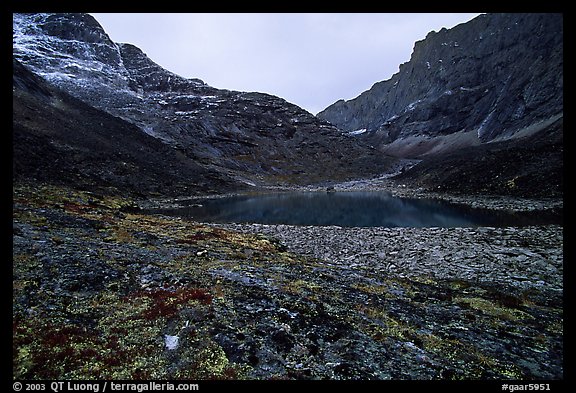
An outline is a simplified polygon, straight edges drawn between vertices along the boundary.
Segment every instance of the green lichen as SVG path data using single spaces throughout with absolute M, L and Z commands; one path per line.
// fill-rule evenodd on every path
M 498 319 L 512 321 L 520 319 L 533 318 L 530 314 L 520 310 L 501 306 L 489 300 L 477 297 L 456 297 L 453 302 L 466 306 L 484 313 Z
M 387 286 L 383 285 L 370 285 L 363 283 L 355 283 L 352 287 L 355 289 L 371 294 L 376 295 L 385 295 L 389 294 L 389 291 Z
M 301 279 L 299 279 L 294 281 L 286 283 L 284 287 L 285 290 L 291 293 L 298 294 L 303 294 L 314 293 L 321 289 L 321 286 L 313 282 Z

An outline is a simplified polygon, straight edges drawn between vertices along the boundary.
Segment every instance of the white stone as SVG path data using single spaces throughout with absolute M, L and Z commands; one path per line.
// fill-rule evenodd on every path
M 173 350 L 177 348 L 179 343 L 179 337 L 177 336 L 169 335 L 165 335 L 165 345 L 168 350 Z

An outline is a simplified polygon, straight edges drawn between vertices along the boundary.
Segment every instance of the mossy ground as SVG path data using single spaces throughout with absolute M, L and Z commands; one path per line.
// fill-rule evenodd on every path
M 557 379 L 563 377 L 563 310 L 561 300 L 542 292 L 517 295 L 498 288 L 461 280 L 436 280 L 426 276 L 406 278 L 379 275 L 360 269 L 342 269 L 324 261 L 291 253 L 274 238 L 239 233 L 181 219 L 135 213 L 130 199 L 47 185 L 14 184 L 13 309 L 13 378 L 18 379 L 453 379 Z M 165 344 L 166 336 L 178 336 L 178 347 L 170 350 Z

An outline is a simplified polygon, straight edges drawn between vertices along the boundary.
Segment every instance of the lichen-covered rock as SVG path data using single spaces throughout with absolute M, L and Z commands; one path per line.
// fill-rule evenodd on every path
M 390 229 L 297 228 L 285 226 L 221 226 L 200 224 L 183 219 L 126 212 L 123 207 L 134 205 L 132 200 L 47 185 L 16 184 L 14 189 L 13 296 L 13 378 L 18 379 L 518 379 L 563 379 L 562 228 Z

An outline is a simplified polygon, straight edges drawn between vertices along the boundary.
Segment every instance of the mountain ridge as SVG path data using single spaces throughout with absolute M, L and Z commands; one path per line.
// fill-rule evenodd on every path
M 434 161 L 423 162 L 390 181 L 435 191 L 475 194 L 497 193 L 527 196 L 542 195 L 541 190 L 550 190 L 550 195 L 562 195 L 563 139 L 563 90 L 561 50 L 557 46 L 541 44 L 562 42 L 563 38 L 540 28 L 539 49 L 552 55 L 545 61 L 542 55 L 526 56 L 511 72 L 506 66 L 519 50 L 512 36 L 490 43 L 482 26 L 494 24 L 507 31 L 502 22 L 517 18 L 556 20 L 557 15 L 483 15 L 477 18 L 471 33 L 465 33 L 471 22 L 428 34 L 427 38 L 416 43 L 412 60 L 400 66 L 400 71 L 387 81 L 379 82 L 354 100 L 338 101 L 337 105 L 356 106 L 365 111 L 350 117 L 348 125 L 335 125 L 279 97 L 260 92 L 241 92 L 211 87 L 199 79 L 187 79 L 162 68 L 134 45 L 114 43 L 94 18 L 87 14 L 14 14 L 13 55 L 16 62 L 39 78 L 35 82 L 18 74 L 20 67 L 14 69 L 14 101 L 25 100 L 17 108 L 25 108 L 31 98 L 38 112 L 47 111 L 55 120 L 45 124 L 35 123 L 33 131 L 45 135 L 36 141 L 44 143 L 49 150 L 60 144 L 68 131 L 60 133 L 54 124 L 76 118 L 78 111 L 85 111 L 95 124 L 77 123 L 89 140 L 102 132 L 96 113 L 70 99 L 65 107 L 73 113 L 54 111 L 53 104 L 43 93 L 55 89 L 123 122 L 117 130 L 126 129 L 126 123 L 170 149 L 170 163 L 164 169 L 158 157 L 152 156 L 148 165 L 135 151 L 127 155 L 132 161 L 120 158 L 122 149 L 108 142 L 100 157 L 106 169 L 92 171 L 94 185 L 99 181 L 119 187 L 128 183 L 132 191 L 158 194 L 179 192 L 183 194 L 230 192 L 280 185 L 289 187 L 316 184 L 326 187 L 342 181 L 388 176 L 398 169 L 404 157 L 426 160 L 431 155 Z M 40 152 L 19 146 L 15 177 L 35 177 L 42 171 L 44 160 L 32 161 Z M 87 154 L 87 162 L 96 163 L 89 146 L 75 145 L 76 163 L 61 173 L 44 171 L 58 181 L 63 177 L 73 179 L 83 167 L 80 159 Z M 500 60 L 500 73 L 511 81 L 507 89 L 490 78 L 494 64 L 486 60 L 486 66 L 478 68 L 476 57 Z M 463 56 L 461 47 L 468 41 L 454 39 L 454 29 L 465 39 L 483 43 L 482 56 Z M 30 124 L 26 110 L 14 110 L 14 125 Z M 512 80 L 529 62 L 534 68 L 524 79 Z M 396 99 L 388 113 L 380 110 L 391 96 Z M 553 65 L 540 79 L 533 77 L 546 64 Z M 140 174 L 147 171 L 153 175 L 147 178 L 151 185 L 143 185 Z M 486 138 L 478 138 L 479 126 L 486 126 Z M 530 179 L 539 181 L 531 190 L 526 185 Z M 441 62 L 455 65 L 440 72 Z M 16 127 L 17 132 L 32 132 L 28 127 Z M 484 144 L 515 140 L 485 148 Z M 512 129 L 500 128 L 496 124 L 510 124 Z M 373 95 L 378 88 L 389 95 Z M 527 163 L 523 168 L 515 164 L 520 159 Z M 490 157 L 495 150 L 501 159 L 495 160 Z M 133 171 L 122 170 L 127 163 L 132 165 Z M 468 182 L 453 182 L 464 175 Z M 563 30 L 561 25 L 552 27 L 552 32 Z M 178 173 L 179 162 L 187 168 Z M 558 93 L 548 102 L 551 92 Z M 51 140 L 56 134 L 61 141 Z M 402 111 L 392 115 L 394 108 Z
M 107 193 L 126 192 L 135 196 L 205 194 L 242 189 L 240 184 L 229 176 L 203 167 L 184 157 L 179 151 L 144 133 L 133 124 L 95 108 L 49 84 L 31 72 L 17 60 L 13 60 L 13 126 L 12 130 L 13 148 L 12 164 L 14 181 L 47 182 Z
M 239 92 L 211 87 L 199 79 L 186 79 L 166 70 L 147 57 L 145 53 L 134 45 L 113 43 L 94 18 L 87 14 L 14 14 L 13 56 L 33 72 L 58 88 L 94 107 L 133 124 L 149 135 L 176 149 L 197 164 L 236 179 L 238 183 L 255 185 L 273 182 L 302 184 L 338 179 L 342 180 L 385 172 L 396 160 L 378 153 L 373 149 L 342 134 L 341 130 L 279 97 L 259 92 Z
M 430 32 L 425 39 L 415 42 L 411 60 L 399 66 L 399 71 L 389 79 L 376 83 L 368 90 L 348 101 L 339 100 L 316 115 L 347 131 L 367 130 L 358 136 L 377 146 L 381 151 L 401 156 L 416 157 L 435 152 L 431 139 L 465 133 L 475 134 L 476 138 L 468 140 L 467 144 L 479 144 L 499 138 L 510 138 L 518 131 L 540 121 L 562 115 L 563 107 L 563 21 L 562 14 L 483 14 L 467 22 L 448 29 Z M 417 143 L 427 145 L 419 149 L 406 148 L 402 142 L 416 143 L 409 138 L 417 138 Z M 451 150 L 449 145 L 443 150 Z

